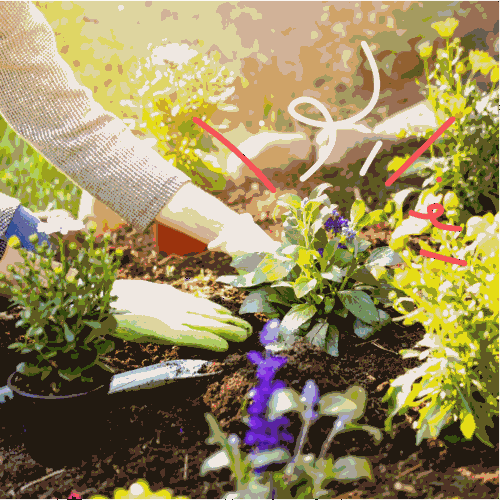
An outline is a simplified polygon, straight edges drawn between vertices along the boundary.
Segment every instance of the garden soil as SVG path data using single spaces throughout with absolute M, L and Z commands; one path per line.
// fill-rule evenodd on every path
M 170 487 L 175 494 L 196 498 L 220 498 L 234 487 L 228 469 L 200 476 L 201 463 L 218 447 L 205 444 L 209 429 L 203 414 L 210 412 L 217 418 L 224 432 L 237 434 L 242 438 L 247 428 L 241 419 L 245 397 L 256 381 L 256 370 L 244 354 L 250 350 L 262 350 L 256 334 L 243 343 L 232 343 L 227 352 L 218 353 L 185 347 L 142 345 L 116 341 L 116 349 L 106 360 L 118 373 L 172 359 L 203 359 L 215 361 L 222 374 L 197 380 L 179 382 L 151 390 L 109 396 L 109 408 L 96 408 L 95 412 L 108 411 L 108 427 L 102 437 L 102 448 L 82 457 L 75 448 L 79 465 L 53 470 L 33 460 L 24 446 L 14 402 L 0 406 L 0 498 L 67 498 L 75 491 L 84 499 L 97 494 L 113 497 L 114 488 L 127 488 L 138 479 L 145 478 L 153 490 Z M 373 465 L 374 481 L 363 480 L 346 484 L 330 483 L 331 498 L 498 498 L 498 445 L 492 449 L 476 441 L 461 441 L 459 428 L 450 427 L 437 439 L 428 440 L 416 447 L 413 426 L 417 413 L 411 412 L 395 419 L 394 436 L 385 433 L 382 442 L 376 446 L 368 434 L 360 431 L 343 434 L 331 445 L 330 454 L 337 457 L 349 454 L 368 457 Z M 332 391 L 343 391 L 355 383 L 364 387 L 369 396 L 363 423 L 383 428 L 388 406 L 381 402 L 391 380 L 416 364 L 413 359 L 403 360 L 397 352 L 413 345 L 424 336 L 421 325 L 405 326 L 398 322 L 390 325 L 368 341 L 357 340 L 345 334 L 340 339 L 341 356 L 335 359 L 301 339 L 284 355 L 289 359 L 276 376 L 299 392 L 309 378 L 314 378 L 323 394 Z M 167 283 L 186 292 L 199 294 L 237 313 L 247 293 L 214 281 L 218 276 L 237 273 L 230 265 L 231 259 L 226 254 L 211 252 L 186 257 L 153 255 L 151 235 L 139 235 L 126 226 L 114 234 L 114 246 L 125 250 L 119 275 L 120 279 L 143 279 Z M 4 383 L 21 360 L 6 347 L 22 335 L 22 330 L 15 327 L 20 308 L 7 310 L 8 302 L 4 299 L 0 304 L 0 378 Z M 322 417 L 311 429 L 304 452 L 317 454 L 333 423 L 334 418 Z M 389 231 L 385 229 L 369 229 L 363 235 L 378 246 L 386 244 Z M 265 315 L 243 315 L 258 333 L 267 320 Z M 301 425 L 297 416 L 292 413 L 290 431 L 297 436 Z M 262 228 L 278 235 L 279 227 L 263 223 Z M 55 414 L 53 418 L 71 418 Z

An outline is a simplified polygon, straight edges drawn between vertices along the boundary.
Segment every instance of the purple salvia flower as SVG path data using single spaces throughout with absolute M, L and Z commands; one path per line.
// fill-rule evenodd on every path
M 266 451 L 279 447 L 282 441 L 293 442 L 293 437 L 285 430 L 290 422 L 286 417 L 281 417 L 272 421 L 267 421 L 268 404 L 273 393 L 286 387 L 284 382 L 274 380 L 275 374 L 288 360 L 284 357 L 273 357 L 268 353 L 264 356 L 256 351 L 247 352 L 247 357 L 253 364 L 257 365 L 257 376 L 259 382 L 252 392 L 253 403 L 248 407 L 249 420 L 248 424 L 250 428 L 245 437 L 245 444 L 255 447 L 256 452 Z M 280 320 L 269 320 L 260 335 L 261 342 L 264 346 L 276 340 L 280 324 Z M 255 473 L 259 474 L 265 471 L 267 466 L 255 468 Z
M 320 248 L 317 250 L 321 257 L 323 257 L 324 249 L 325 248 Z
M 259 335 L 260 341 L 264 347 L 269 344 L 274 342 L 277 340 L 281 322 L 279 319 L 272 319 L 267 322 Z

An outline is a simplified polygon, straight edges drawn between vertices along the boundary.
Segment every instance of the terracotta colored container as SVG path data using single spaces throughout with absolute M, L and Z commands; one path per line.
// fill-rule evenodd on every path
M 207 249 L 207 245 L 194 238 L 186 235 L 176 230 L 158 223 L 153 225 L 153 233 L 156 241 L 157 251 L 165 252 L 167 254 L 175 254 L 181 256 L 200 253 Z

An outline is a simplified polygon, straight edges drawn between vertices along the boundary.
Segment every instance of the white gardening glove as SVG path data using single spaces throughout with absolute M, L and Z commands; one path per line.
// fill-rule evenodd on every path
M 252 327 L 248 322 L 236 317 L 227 309 L 204 298 L 200 298 L 178 290 L 169 285 L 137 280 L 116 280 L 113 286 L 111 296 L 115 295 L 119 298 L 110 305 L 120 311 L 130 311 L 123 314 L 114 314 L 118 327 L 112 335 L 127 341 L 189 346 L 225 352 L 229 346 L 227 341 L 242 342 L 252 334 Z
M 217 238 L 208 244 L 207 249 L 213 251 L 221 251 L 226 253 L 233 257 L 238 257 L 246 253 L 268 252 L 273 253 L 280 247 L 281 243 L 275 241 L 253 221 L 251 214 L 245 213 L 239 215 L 238 220 L 231 224 L 226 224 Z

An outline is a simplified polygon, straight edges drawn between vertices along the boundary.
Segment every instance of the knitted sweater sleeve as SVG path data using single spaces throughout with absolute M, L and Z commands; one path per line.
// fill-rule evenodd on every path
M 90 90 L 79 84 L 69 66 L 58 53 L 53 30 L 40 12 L 31 2 L 21 1 L 0 2 L 0 112 L 14 130 L 74 182 L 110 208 L 140 232 L 146 231 L 174 195 L 190 178 L 135 136 L 119 118 L 103 109 L 92 97 Z M 0 202 L 0 223 L 12 217 L 12 209 L 6 201 L 4 208 Z

